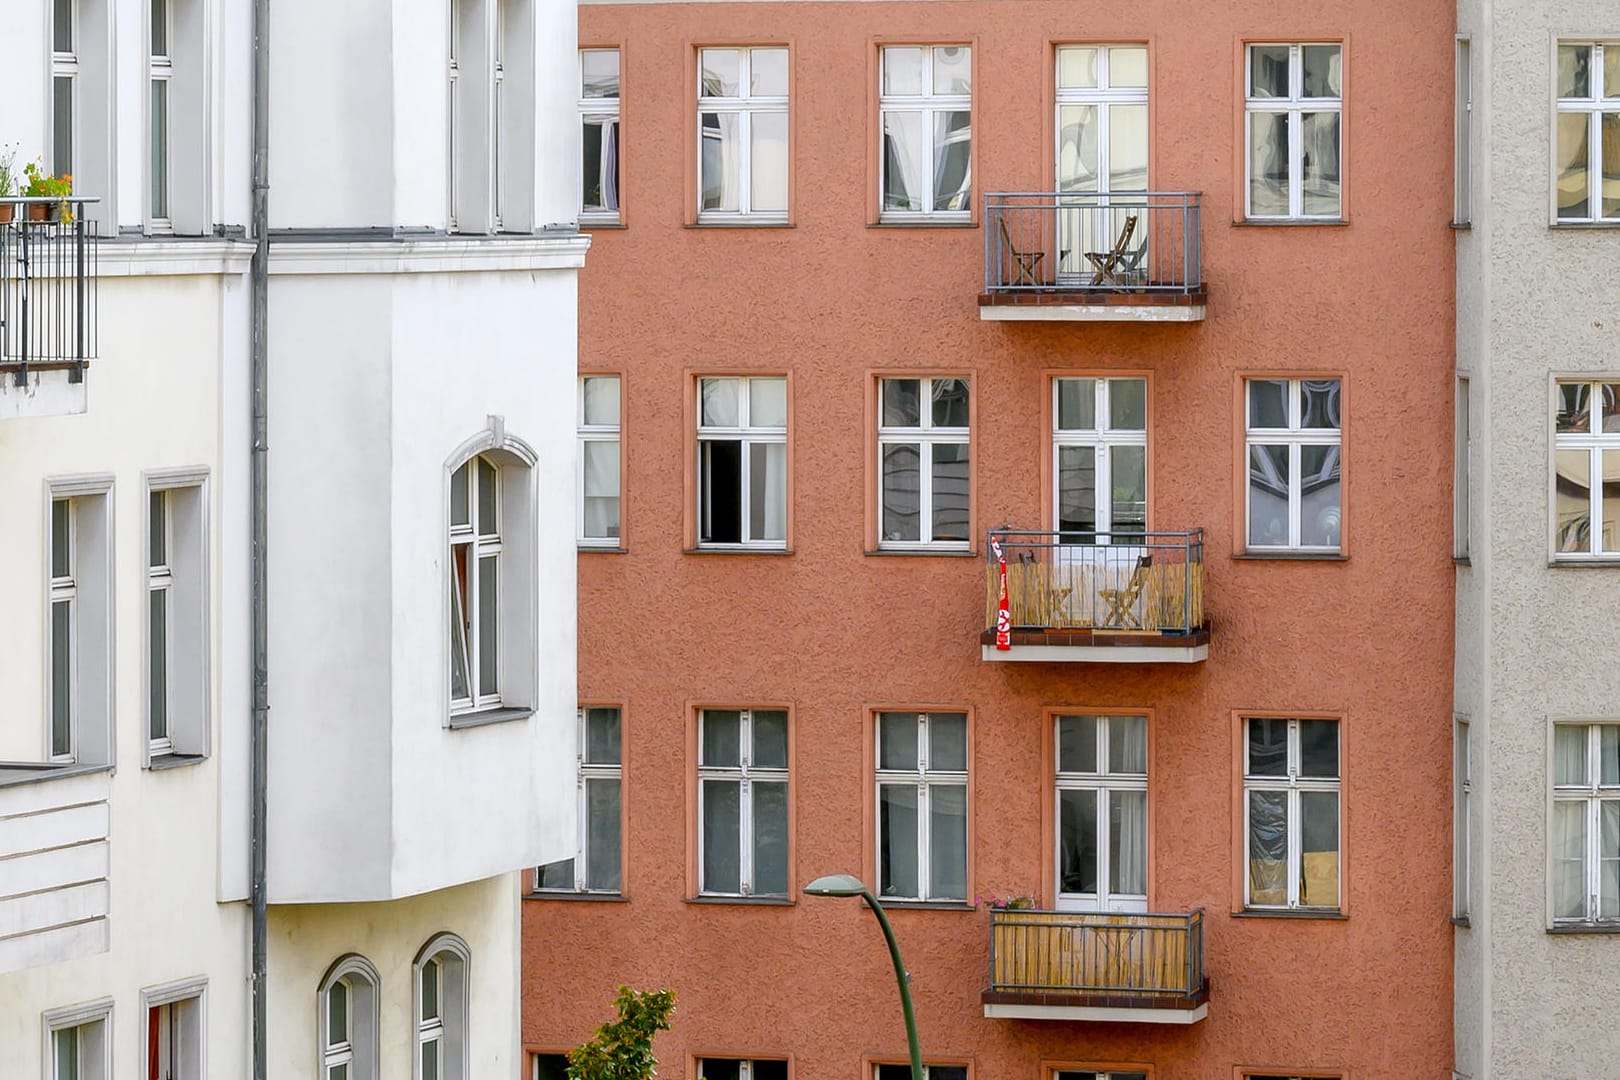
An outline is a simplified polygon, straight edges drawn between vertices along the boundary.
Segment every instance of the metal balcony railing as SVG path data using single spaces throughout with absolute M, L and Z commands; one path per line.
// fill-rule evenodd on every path
M 1196 999 L 1207 993 L 1203 961 L 1203 910 L 1183 914 L 1082 913 L 1034 910 L 995 910 L 991 911 L 990 992 L 1001 993 L 1104 995 L 1117 998 L 1139 995 L 1145 1005 L 1161 1004 L 1170 999 Z
M 1187 295 L 1201 292 L 1201 192 L 992 192 L 985 195 L 984 284 L 986 294 L 1032 292 L 1121 293 Z
M 1204 626 L 1203 530 L 1184 532 L 1039 532 L 1002 529 L 989 532 L 986 605 L 986 627 L 995 629 L 1000 607 L 1002 567 L 1005 563 L 1010 628 L 1136 630 L 1162 633 L 1190 633 Z
M 71 382 L 82 378 L 84 364 L 97 356 L 97 240 L 95 223 L 87 217 L 87 207 L 98 199 L 71 196 L 65 199 L 0 198 L 0 228 L 0 368 L 10 373 L 17 385 L 26 385 L 30 370 L 67 368 Z

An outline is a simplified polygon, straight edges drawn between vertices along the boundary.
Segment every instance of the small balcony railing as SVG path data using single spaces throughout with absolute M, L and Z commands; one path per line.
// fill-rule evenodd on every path
M 1006 568 L 1008 629 L 1139 631 L 1165 635 L 1191 633 L 1204 627 L 1204 549 L 1202 529 L 1185 532 L 1062 533 L 997 529 L 989 533 L 985 624 L 994 632 L 1000 616 L 1002 566 Z
M 991 912 L 990 985 L 984 996 L 987 1005 L 998 1001 L 1062 1006 L 1066 1001 L 1129 1008 L 1192 1009 L 1208 1000 L 1208 991 L 1203 962 L 1203 910 L 1182 914 L 1083 913 L 1033 910 L 996 910 Z
M 73 197 L 64 199 L 0 198 L 0 369 L 10 373 L 16 385 L 26 385 L 31 370 L 67 369 L 69 382 L 82 380 L 84 364 L 97 356 L 97 240 L 95 223 L 87 217 L 87 207 L 97 199 Z
M 1171 298 L 1187 298 L 1204 291 L 1201 267 L 1200 192 L 993 192 L 985 195 L 984 286 L 985 295 L 1060 293 Z

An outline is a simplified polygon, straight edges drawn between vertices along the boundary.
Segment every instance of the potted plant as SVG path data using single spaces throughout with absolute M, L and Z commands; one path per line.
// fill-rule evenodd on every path
M 31 198 L 46 198 L 59 200 L 52 203 L 28 203 L 28 220 L 36 222 L 48 222 L 71 221 L 71 214 L 67 208 L 66 199 L 72 192 L 72 175 L 53 176 L 44 170 L 39 162 L 27 163 L 24 171 L 28 181 L 22 195 Z
M 16 204 L 6 200 L 10 199 L 16 195 L 17 179 L 15 167 L 16 148 L 0 148 L 0 224 L 5 224 L 12 221 Z

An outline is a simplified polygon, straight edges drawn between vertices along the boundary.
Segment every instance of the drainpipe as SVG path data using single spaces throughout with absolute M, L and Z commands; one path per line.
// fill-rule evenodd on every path
M 250 835 L 252 1080 L 267 1080 L 267 905 L 266 898 L 268 669 L 267 665 L 267 283 L 269 247 L 268 186 L 269 0 L 253 0 L 252 147 L 252 227 L 256 245 L 251 268 L 251 578 L 251 619 L 250 642 L 252 673 L 250 741 Z

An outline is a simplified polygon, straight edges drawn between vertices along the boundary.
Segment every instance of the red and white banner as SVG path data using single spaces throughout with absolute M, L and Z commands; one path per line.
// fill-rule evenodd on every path
M 998 540 L 993 535 L 990 539 L 992 552 L 997 562 L 999 577 L 999 593 L 996 623 L 996 648 L 1001 651 L 1010 651 L 1010 615 L 1007 566 L 1003 550 Z

